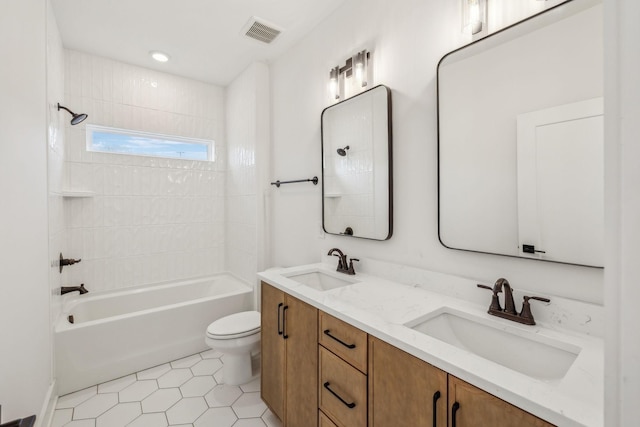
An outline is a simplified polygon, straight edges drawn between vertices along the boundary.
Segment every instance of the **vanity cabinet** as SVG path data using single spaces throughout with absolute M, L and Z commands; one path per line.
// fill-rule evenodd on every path
M 496 426 L 509 427 L 553 427 L 553 425 L 494 396 L 449 374 L 448 398 L 450 414 L 449 427 L 492 427 Z
M 369 427 L 401 426 L 424 427 L 447 427 L 447 373 L 385 342 L 369 336 Z
M 379 427 L 400 426 L 425 427 L 553 427 L 553 425 L 441 370 L 353 326 L 262 282 L 261 292 L 262 314 L 262 354 L 261 397 L 286 427 Z
M 285 427 L 314 427 L 318 419 L 318 388 L 317 384 L 318 374 L 318 355 L 317 344 L 318 310 L 311 306 L 263 282 L 261 288 L 261 359 L 262 363 L 261 376 L 261 397 L 274 413 L 283 423 Z

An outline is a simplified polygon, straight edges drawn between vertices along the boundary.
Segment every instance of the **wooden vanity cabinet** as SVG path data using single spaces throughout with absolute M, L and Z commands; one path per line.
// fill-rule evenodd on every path
M 369 335 L 369 427 L 403 426 L 422 427 L 447 427 L 447 373 L 389 344 Z
M 493 427 L 497 426 L 506 427 L 553 427 L 553 425 L 490 394 L 449 374 L 448 396 L 449 418 L 449 427 Z
M 316 427 L 318 420 L 318 355 L 317 344 L 318 310 L 311 306 L 263 282 L 261 286 L 261 363 L 261 397 L 273 412 L 283 423 L 284 427 Z

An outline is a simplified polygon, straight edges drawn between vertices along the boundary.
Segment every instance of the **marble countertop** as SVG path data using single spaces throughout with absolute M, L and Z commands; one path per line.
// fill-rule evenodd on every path
M 295 281 L 294 275 L 319 270 L 333 275 L 336 267 L 323 263 L 288 268 L 272 269 L 258 274 L 260 279 L 285 292 L 340 319 L 520 408 L 558 426 L 602 426 L 604 422 L 603 407 L 604 395 L 604 343 L 588 322 L 599 317 L 596 309 L 586 305 L 560 302 L 548 304 L 531 304 L 538 324 L 531 327 L 489 315 L 487 311 L 492 293 L 475 288 L 475 281 L 426 271 L 419 277 L 412 277 L 413 284 L 404 284 L 374 275 L 359 273 L 355 276 L 346 276 L 359 282 L 347 286 L 324 291 L 320 291 Z M 466 314 L 482 321 L 491 323 L 506 331 L 534 334 L 538 337 L 580 348 L 579 354 L 565 375 L 560 379 L 551 380 L 534 378 L 407 327 L 442 310 Z M 471 294 L 471 298 L 460 298 L 460 292 Z M 562 324 L 558 318 L 571 319 Z M 448 293 L 439 292 L 443 289 L 453 289 Z

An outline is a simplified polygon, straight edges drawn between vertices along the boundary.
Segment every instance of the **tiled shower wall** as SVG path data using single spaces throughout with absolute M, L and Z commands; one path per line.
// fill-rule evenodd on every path
M 55 18 L 49 1 L 47 1 L 47 41 L 46 45 L 47 53 L 46 65 L 47 91 L 47 164 L 48 186 L 48 235 L 49 260 L 54 262 L 65 245 L 64 200 L 62 194 L 64 183 L 64 157 L 65 151 L 64 120 L 68 118 L 57 111 L 57 103 L 62 101 L 64 96 L 64 50 Z M 61 301 L 59 290 L 61 283 L 61 274 L 54 263 L 49 269 L 51 337 L 53 334 L 53 328 L 61 310 Z
M 259 64 L 253 64 L 236 78 L 228 87 L 226 97 L 227 102 L 226 117 L 228 163 L 227 178 L 227 238 L 226 259 L 229 270 L 250 283 L 254 280 L 257 269 L 257 250 L 258 246 L 256 213 L 257 209 L 257 147 L 256 122 L 257 118 L 256 87 Z
M 106 290 L 216 273 L 225 270 L 225 186 L 224 117 L 224 89 L 219 87 L 67 49 L 65 53 L 65 101 L 71 110 L 88 114 L 89 118 L 82 124 L 75 126 L 66 125 L 66 186 L 68 190 L 88 190 L 94 192 L 93 197 L 64 199 L 67 233 L 65 256 L 82 259 L 81 263 L 64 269 L 63 278 L 65 285 L 84 284 L 90 290 Z M 135 130 L 214 140 L 215 161 L 207 162 L 87 152 L 85 148 L 85 123 Z

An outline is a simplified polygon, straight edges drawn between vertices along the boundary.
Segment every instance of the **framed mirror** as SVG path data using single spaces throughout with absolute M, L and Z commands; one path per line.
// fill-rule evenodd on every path
M 595 267 L 602 267 L 604 250 L 603 59 L 602 4 L 596 0 L 571 0 L 443 56 L 438 67 L 438 172 L 439 237 L 442 244 L 449 248 Z
M 392 234 L 392 143 L 391 92 L 388 87 L 380 85 L 324 109 L 321 116 L 323 226 L 325 233 L 378 240 L 388 240 Z

